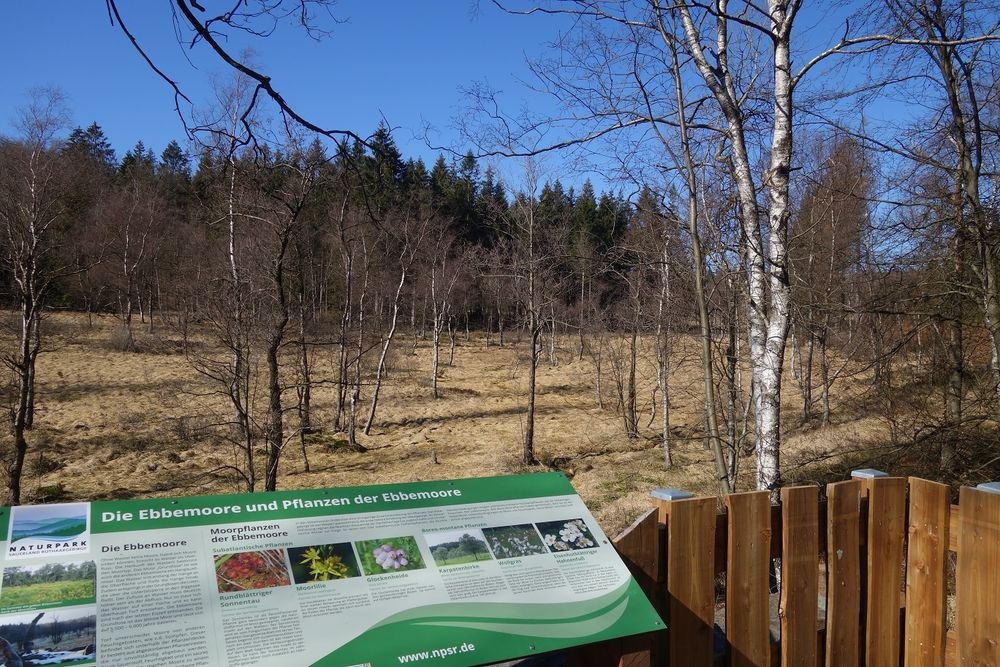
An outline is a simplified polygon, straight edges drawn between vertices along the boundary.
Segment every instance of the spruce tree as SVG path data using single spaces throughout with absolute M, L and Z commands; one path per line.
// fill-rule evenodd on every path
M 375 213 L 380 216 L 393 208 L 398 202 L 404 176 L 404 164 L 401 153 L 395 143 L 387 126 L 380 124 L 370 140 L 371 158 L 365 162 L 366 180 L 370 189 L 368 196 L 370 201 L 374 203 Z
M 494 173 L 491 167 L 487 167 L 482 183 L 477 194 L 475 214 L 485 231 L 486 247 L 492 247 L 498 238 L 506 233 L 505 226 L 506 214 L 509 208 L 509 204 L 502 184 L 494 180 Z
M 95 121 L 85 130 L 77 126 L 71 133 L 63 151 L 68 157 L 86 160 L 109 174 L 114 171 L 116 164 L 116 158 L 114 150 L 100 126 Z
M 142 140 L 139 140 L 132 149 L 126 152 L 119 166 L 118 172 L 120 176 L 131 177 L 138 176 L 151 177 L 156 167 L 156 159 L 152 150 L 147 148 Z
M 571 199 L 558 178 L 555 182 L 546 182 L 539 196 L 538 205 L 538 215 L 540 227 L 547 230 L 564 227 L 568 221 L 571 211 Z
M 571 219 L 574 236 L 581 240 L 589 247 L 594 246 L 594 240 L 600 237 L 598 226 L 598 204 L 592 184 L 588 178 L 582 186 L 580 194 L 573 203 Z
M 479 170 L 474 155 L 469 151 L 459 164 L 449 205 L 454 230 L 457 237 L 469 243 L 479 245 L 487 245 L 488 230 L 484 226 L 476 211 L 476 201 L 479 185 Z
M 445 160 L 444 156 L 439 154 L 430 175 L 430 181 L 434 205 L 439 210 L 445 211 L 448 207 L 454 188 L 454 177 Z
M 171 140 L 161 154 L 160 159 L 160 168 L 161 172 L 180 178 L 190 180 L 190 157 L 180 146 L 176 140 Z
M 430 176 L 423 161 L 419 158 L 415 160 L 411 157 L 405 164 L 403 172 L 403 188 L 405 192 L 410 193 L 421 191 L 430 188 Z

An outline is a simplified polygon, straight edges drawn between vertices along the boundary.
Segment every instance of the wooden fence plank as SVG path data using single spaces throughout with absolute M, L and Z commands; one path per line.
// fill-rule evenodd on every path
M 728 545 L 726 599 L 726 632 L 732 667 L 770 667 L 769 616 L 769 573 L 771 537 L 771 509 L 769 491 L 729 494 L 725 500 L 728 511 Z
M 647 667 L 651 664 L 647 661 L 631 662 L 636 659 L 636 653 L 630 651 L 629 646 L 634 644 L 634 636 L 607 640 L 601 642 L 568 648 L 562 651 L 561 661 L 553 655 L 552 660 L 542 656 L 536 656 L 528 660 L 528 664 L 553 665 L 559 665 L 563 667 Z M 512 667 L 521 663 L 502 663 L 489 667 Z
M 860 528 L 861 524 L 860 507 L 861 482 L 852 480 L 827 485 L 828 504 L 827 567 L 828 575 L 826 629 L 826 657 L 825 664 L 831 667 L 857 667 L 860 663 L 859 637 L 858 632 L 860 620 Z
M 652 603 L 662 615 L 661 601 L 662 592 L 659 580 L 660 555 L 658 511 L 654 508 L 641 517 L 620 535 L 612 541 L 631 573 Z M 650 635 L 643 635 L 621 645 L 623 652 L 618 663 L 622 667 L 646 667 L 660 661 L 653 658 L 657 650 L 661 632 Z
M 1000 613 L 997 608 L 1000 597 L 1000 495 L 963 486 L 960 492 L 959 554 L 957 561 L 956 612 L 956 624 L 959 665 L 994 666 L 1000 665 Z
M 960 522 L 960 509 L 958 505 L 951 505 L 949 516 L 949 525 L 951 529 L 949 537 L 948 549 L 957 554 L 959 550 L 958 538 Z
M 659 549 L 659 532 L 657 510 L 652 508 L 618 536 L 613 539 L 613 543 L 634 577 L 647 595 L 652 600 L 658 584 L 660 554 Z
M 783 667 L 816 667 L 818 658 L 817 646 L 818 572 L 819 535 L 818 488 L 814 486 L 787 487 L 781 490 L 782 522 L 781 596 L 779 610 L 781 625 L 781 663 Z
M 622 637 L 597 643 L 568 648 L 563 653 L 563 661 L 567 667 L 611 667 L 615 666 L 622 667 L 621 657 L 624 651 Z
M 668 537 L 667 568 L 667 586 L 669 605 L 667 621 L 669 637 L 669 664 L 674 666 L 709 667 L 713 661 L 714 598 L 714 554 L 716 507 L 716 498 L 694 498 L 669 502 L 667 522 Z
M 906 479 L 885 477 L 872 480 L 869 490 L 868 545 L 867 553 L 868 579 L 866 614 L 866 664 L 871 666 L 882 665 L 898 665 L 900 654 L 900 597 L 902 586 L 902 569 L 906 522 Z
M 657 655 L 651 650 L 651 642 L 665 633 L 660 632 L 651 634 L 630 636 L 622 639 L 620 648 L 621 654 L 617 661 L 612 661 L 606 664 L 615 665 L 619 667 L 649 667 L 663 663 L 662 659 L 653 656 Z
M 947 549 L 949 541 L 950 489 L 947 485 L 911 477 L 909 481 L 909 518 L 906 578 L 905 643 L 904 658 L 906 667 L 944 667 L 946 642 L 946 579 Z

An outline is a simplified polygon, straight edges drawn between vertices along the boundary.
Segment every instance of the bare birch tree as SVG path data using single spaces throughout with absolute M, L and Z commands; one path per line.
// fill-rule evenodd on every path
M 431 389 L 433 398 L 439 398 L 440 357 L 441 335 L 449 325 L 452 315 L 452 297 L 456 284 L 466 271 L 469 255 L 460 245 L 455 236 L 439 223 L 437 233 L 432 235 L 426 251 L 429 255 L 430 266 L 425 269 L 431 304 Z
M 714 130 L 719 141 L 715 157 L 723 165 L 732 184 L 741 231 L 741 254 L 746 282 L 747 332 L 754 411 L 758 489 L 774 489 L 780 484 L 781 392 L 785 348 L 789 329 L 790 286 L 787 255 L 796 88 L 819 62 L 850 47 L 885 43 L 886 37 L 846 38 L 807 59 L 798 70 L 792 70 L 793 47 L 798 47 L 793 31 L 802 0 L 770 0 L 764 5 L 746 2 L 607 2 L 584 0 L 514 11 L 572 15 L 583 39 L 560 39 L 561 47 L 579 51 L 578 67 L 562 68 L 557 60 L 534 65 L 543 87 L 565 102 L 570 110 L 560 118 L 508 117 L 489 105 L 494 96 L 483 87 L 475 91 L 482 117 L 496 120 L 485 133 L 478 127 L 466 127 L 470 134 L 492 143 L 494 151 L 525 154 L 595 142 L 640 128 L 691 126 Z M 687 101 L 677 95 L 679 89 L 702 112 L 695 124 L 689 121 Z M 663 71 L 672 61 L 677 86 L 663 87 Z M 726 486 L 724 461 L 716 450 L 721 485 Z M 566 139 L 554 142 L 546 136 L 551 129 L 561 130 Z
M 290 319 L 292 249 L 303 222 L 303 215 L 327 159 L 318 146 L 304 147 L 300 137 L 290 136 L 273 157 L 266 152 L 258 162 L 254 175 L 258 180 L 255 186 L 260 192 L 255 208 L 247 214 L 264 228 L 262 234 L 263 260 L 270 289 L 266 296 L 268 308 L 264 312 L 268 321 L 264 330 L 264 352 L 268 370 L 267 377 L 268 412 L 266 432 L 267 452 L 264 485 L 265 492 L 277 489 L 278 468 L 286 438 L 280 356 Z
M 795 214 L 790 241 L 790 254 L 794 272 L 793 293 L 796 316 L 796 378 L 802 394 L 802 419 L 804 423 L 812 420 L 814 404 L 818 401 L 821 407 L 821 425 L 826 426 L 830 419 L 830 388 L 836 378 L 831 366 L 831 340 L 848 306 L 850 276 L 859 269 L 862 235 L 869 224 L 868 219 L 872 174 L 860 144 L 851 137 L 820 137 L 816 151 L 816 164 Z M 813 389 L 817 384 L 812 371 L 818 362 L 820 398 L 814 398 Z
M 540 342 L 548 306 L 545 287 L 546 277 L 545 267 L 552 263 L 552 256 L 537 216 L 539 174 L 537 164 L 529 157 L 526 162 L 522 186 L 509 209 L 502 212 L 503 234 L 498 244 L 487 258 L 486 283 L 496 286 L 495 303 L 499 313 L 501 309 L 501 290 L 515 301 L 515 308 L 523 313 L 528 336 L 527 402 L 523 430 L 521 460 L 524 465 L 534 465 L 538 463 L 535 453 L 535 423 L 538 364 L 541 351 Z
M 997 243 L 997 215 L 984 200 L 983 173 L 994 171 L 996 166 L 984 126 L 984 104 L 988 104 L 990 82 L 983 84 L 990 74 L 981 70 L 995 66 L 996 44 L 1000 37 L 995 6 L 940 0 L 924 3 L 907 0 L 886 0 L 891 29 L 910 45 L 907 56 L 915 50 L 923 55 L 933 68 L 932 81 L 936 84 L 943 103 L 940 126 L 933 130 L 943 132 L 952 156 L 939 158 L 918 147 L 909 152 L 911 157 L 945 173 L 951 182 L 954 237 L 952 244 L 954 263 L 969 263 L 984 323 L 990 337 L 997 409 L 1000 414 L 1000 254 Z M 955 342 L 951 347 L 952 364 L 957 370 L 949 400 L 952 422 L 960 423 L 961 332 L 954 329 L 949 337 Z M 943 463 L 950 467 L 952 454 L 946 450 L 942 455 Z M 974 251 L 966 254 L 965 244 L 971 245 Z
M 135 351 L 133 321 L 137 308 L 142 318 L 142 280 L 155 253 L 158 240 L 156 230 L 164 215 L 163 204 L 154 187 L 151 163 L 123 170 L 118 187 L 102 208 L 107 247 L 107 254 L 104 270 L 112 276 L 110 282 L 115 285 L 116 309 L 120 322 L 115 344 L 120 350 Z
M 399 279 L 394 292 L 391 297 L 388 332 L 382 336 L 381 349 L 376 369 L 376 375 L 372 392 L 369 411 L 364 428 L 364 434 L 368 436 L 375 421 L 376 411 L 383 380 L 385 376 L 387 358 L 396 333 L 401 305 L 401 296 L 416 258 L 422 247 L 424 234 L 428 223 L 427 217 L 428 213 L 417 203 L 404 212 L 401 219 L 390 226 L 394 238 L 386 242 L 396 250 L 392 255 L 397 258 Z
M 59 91 L 38 89 L 21 112 L 18 125 L 22 135 L 19 139 L 0 141 L 0 232 L 3 236 L 4 269 L 12 275 L 20 323 L 15 349 L 4 353 L 3 360 L 15 375 L 16 392 L 14 402 L 10 409 L 13 450 L 5 462 L 7 477 L 6 505 L 18 505 L 22 499 L 22 473 L 28 446 L 26 432 L 30 427 L 36 388 L 36 360 L 42 349 L 42 328 L 43 314 L 53 283 L 61 277 L 72 274 L 76 269 L 60 251 L 64 233 L 59 227 L 65 213 L 66 180 L 56 150 L 57 133 L 65 122 L 66 114 Z

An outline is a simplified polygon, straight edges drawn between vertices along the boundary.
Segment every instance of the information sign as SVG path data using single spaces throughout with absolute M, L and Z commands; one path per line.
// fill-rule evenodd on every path
M 14 507 L 0 510 L 0 538 L 4 555 L 0 596 L 0 652 L 18 653 L 24 664 L 185 667 L 319 666 L 478 665 L 659 629 L 664 626 L 581 499 L 561 473 L 344 488 Z

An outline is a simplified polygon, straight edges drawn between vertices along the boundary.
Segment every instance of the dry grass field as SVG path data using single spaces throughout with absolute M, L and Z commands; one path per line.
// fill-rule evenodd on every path
M 482 333 L 468 339 L 459 336 L 453 365 L 442 365 L 440 399 L 430 397 L 430 342 L 400 337 L 372 435 L 359 437 L 366 451 L 351 451 L 340 434 L 324 429 L 308 438 L 307 450 L 312 470 L 306 474 L 297 439 L 285 447 L 278 488 L 310 488 L 506 474 L 551 469 L 564 470 L 609 534 L 617 532 L 647 508 L 650 489 L 671 485 L 707 494 L 715 491 L 709 453 L 702 447 L 700 393 L 693 339 L 682 339 L 671 384 L 675 466 L 665 470 L 657 430 L 660 415 L 639 439 L 624 438 L 609 375 L 605 377 L 605 409 L 596 402 L 594 362 L 588 357 L 576 358 L 576 339 L 563 339 L 557 366 L 549 366 L 546 353 L 540 368 L 535 447 L 542 466 L 527 469 L 518 462 L 524 423 L 527 352 L 524 343 L 487 347 Z M 182 495 L 242 490 L 220 467 L 236 462 L 236 453 L 210 427 L 227 419 L 226 403 L 216 387 L 195 371 L 184 351 L 180 334 L 158 323 L 152 333 L 137 324 L 138 353 L 114 350 L 115 318 L 58 313 L 46 320 L 45 348 L 38 359 L 38 399 L 24 482 L 27 502 Z M 879 439 L 886 425 L 845 390 L 834 426 L 819 430 L 787 429 L 785 465 L 801 478 L 837 468 L 848 450 Z M 329 425 L 335 392 L 327 384 L 314 390 L 314 423 Z M 649 362 L 640 367 L 642 426 L 648 421 L 654 370 Z M 331 380 L 334 349 L 320 347 L 315 350 L 316 380 Z M 196 333 L 188 338 L 199 355 L 218 354 Z M 797 395 L 789 379 L 786 415 L 795 423 Z M 287 390 L 286 403 L 294 405 L 294 389 Z M 753 463 L 748 457 L 742 468 L 749 474 Z M 295 424 L 294 410 L 289 411 L 288 424 Z

